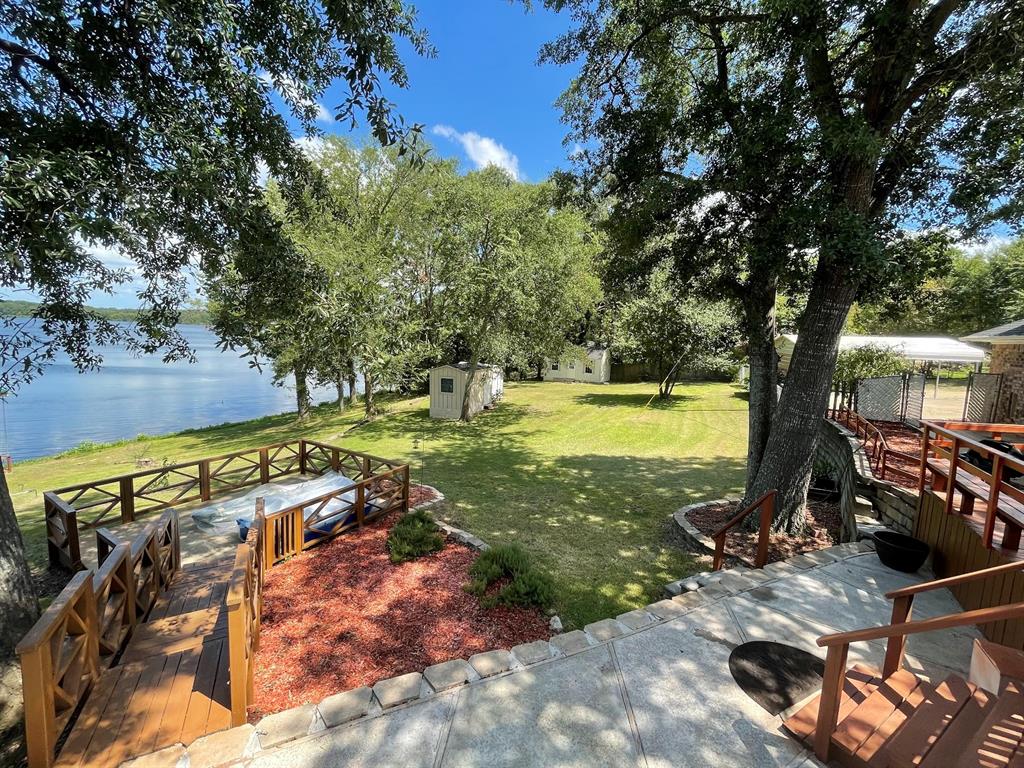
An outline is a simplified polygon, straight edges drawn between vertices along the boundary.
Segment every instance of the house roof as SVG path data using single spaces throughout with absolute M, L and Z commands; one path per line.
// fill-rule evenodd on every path
M 588 354 L 595 352 L 603 352 L 609 348 L 607 344 L 601 343 L 599 342 L 587 341 L 584 346 Z
M 996 344 L 1005 343 L 1024 343 L 1024 317 L 1006 324 L 971 334 L 962 338 L 963 341 L 990 343 Z
M 899 352 L 905 359 L 919 361 L 950 362 L 968 362 L 972 363 L 983 362 L 986 354 L 984 350 L 949 337 L 935 336 L 922 337 L 912 336 L 877 336 L 845 335 L 840 338 L 840 350 L 852 349 L 872 345 L 887 347 Z M 792 343 L 796 343 L 797 335 L 786 334 L 781 337 Z
M 459 361 L 461 362 L 439 365 L 434 368 L 440 368 L 449 367 L 458 369 L 462 371 L 467 371 L 471 368 L 467 361 Z M 476 367 L 478 369 L 491 369 L 500 370 L 500 366 L 483 363 L 478 363 Z

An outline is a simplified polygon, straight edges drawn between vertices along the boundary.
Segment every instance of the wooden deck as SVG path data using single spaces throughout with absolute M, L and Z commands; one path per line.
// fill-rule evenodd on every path
M 180 742 L 186 745 L 207 734 L 243 724 L 253 695 L 254 663 L 259 637 L 264 569 L 346 531 L 394 511 L 409 509 L 409 466 L 306 439 L 59 489 L 45 494 L 53 562 L 80 569 L 18 646 L 22 666 L 28 767 L 73 766 L 114 768 L 124 761 Z M 258 482 L 343 471 L 358 478 L 351 484 L 264 514 L 263 498 L 257 498 L 247 541 L 183 567 L 178 507 L 230 494 Z M 95 515 L 85 527 L 95 529 L 96 568 L 85 568 L 78 539 L 79 511 Z M 160 511 L 157 519 L 135 522 L 136 514 Z M 103 526 L 117 518 L 124 524 L 118 531 Z
M 99 531 L 106 554 L 99 570 L 79 572 L 19 646 L 23 669 L 29 766 L 115 768 L 126 760 L 178 743 L 189 744 L 202 736 L 244 723 L 251 694 L 253 653 L 258 642 L 265 520 L 259 515 L 248 542 L 238 545 L 233 558 L 181 568 L 176 512 L 168 510 L 130 542 L 119 542 L 110 531 Z

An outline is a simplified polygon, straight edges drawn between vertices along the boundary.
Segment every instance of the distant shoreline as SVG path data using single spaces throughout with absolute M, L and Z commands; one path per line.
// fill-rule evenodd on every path
M 0 300 L 0 314 L 18 317 L 32 317 L 40 304 L 35 302 L 16 300 Z M 136 320 L 140 310 L 135 309 L 88 307 L 90 311 L 105 319 L 130 322 Z M 210 322 L 210 315 L 206 310 L 194 309 L 183 309 L 180 314 L 180 324 L 187 325 L 199 325 L 208 326 Z

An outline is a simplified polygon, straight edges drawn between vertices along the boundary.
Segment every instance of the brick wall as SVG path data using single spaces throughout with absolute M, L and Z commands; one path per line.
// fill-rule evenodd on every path
M 995 422 L 1014 423 L 1024 423 L 1024 344 L 993 344 L 991 350 L 991 372 L 1003 374 L 1000 396 L 996 409 L 994 418 Z

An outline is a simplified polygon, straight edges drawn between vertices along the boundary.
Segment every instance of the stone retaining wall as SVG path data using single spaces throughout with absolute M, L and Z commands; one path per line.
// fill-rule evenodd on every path
M 912 534 L 917 512 L 918 494 L 914 491 L 878 478 L 874 475 L 867 455 L 856 436 L 844 427 L 827 419 L 823 418 L 818 447 L 818 458 L 834 467 L 841 490 L 840 506 L 843 520 L 842 542 L 856 539 L 857 526 L 856 517 L 863 502 L 869 502 L 875 515 L 885 527 L 907 534 Z

